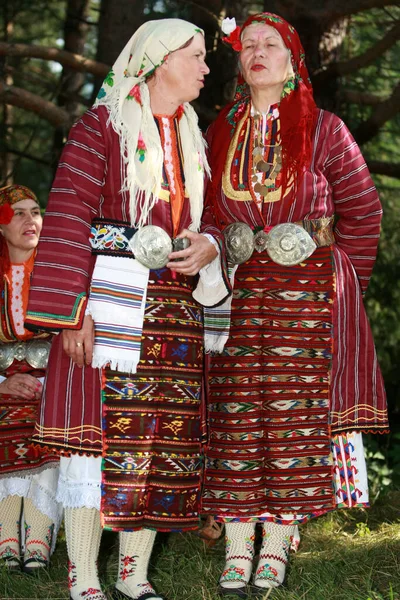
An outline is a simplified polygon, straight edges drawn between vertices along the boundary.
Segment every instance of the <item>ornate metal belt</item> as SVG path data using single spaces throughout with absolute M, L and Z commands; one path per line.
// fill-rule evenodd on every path
M 92 222 L 91 231 L 89 240 L 94 254 L 106 254 L 132 257 L 132 253 L 139 262 L 150 269 L 158 269 L 164 267 L 169 261 L 168 257 L 171 252 L 182 250 L 191 245 L 187 238 L 172 238 L 160 227 L 153 225 L 147 225 L 139 229 L 134 228 L 120 222 L 112 222 L 99 219 Z
M 0 370 L 3 371 L 9 367 L 13 362 L 15 360 L 21 361 L 26 360 L 27 363 L 34 368 L 39 369 L 43 369 L 47 367 L 48 360 L 51 344 L 49 341 L 43 340 L 31 340 L 26 342 L 20 342 L 0 343 Z
M 284 223 L 273 227 L 268 231 L 261 230 L 255 233 L 246 223 L 237 222 L 229 225 L 225 228 L 224 233 L 228 261 L 233 264 L 240 264 L 248 260 L 252 255 L 254 251 L 261 252 L 265 250 L 273 261 L 284 266 L 293 266 L 299 264 L 311 255 L 317 247 L 331 245 L 334 241 L 332 226 L 333 218 L 324 218 L 304 221 L 300 223 Z

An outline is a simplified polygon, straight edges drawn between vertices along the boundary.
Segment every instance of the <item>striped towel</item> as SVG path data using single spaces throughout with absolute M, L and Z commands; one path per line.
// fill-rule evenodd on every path
M 93 273 L 87 311 L 93 318 L 95 325 L 95 340 L 92 366 L 101 368 L 108 364 L 114 370 L 130 373 L 135 373 L 140 359 L 142 332 L 149 274 L 149 269 L 132 258 L 98 255 Z
M 204 344 L 206 353 L 211 352 L 221 353 L 228 339 L 230 330 L 231 308 L 233 293 L 220 305 L 212 308 L 204 307 Z M 238 265 L 228 266 L 228 276 L 233 290 L 235 275 Z

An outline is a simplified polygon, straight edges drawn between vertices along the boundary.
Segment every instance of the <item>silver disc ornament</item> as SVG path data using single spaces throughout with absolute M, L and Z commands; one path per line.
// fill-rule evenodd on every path
M 275 226 L 269 233 L 268 240 L 267 251 L 271 259 L 277 263 L 286 266 L 293 266 L 299 264 L 311 255 L 317 247 L 309 234 L 300 226 L 293 223 L 286 223 Z
M 27 343 L 26 358 L 27 362 L 33 367 L 38 369 L 42 369 L 47 367 L 51 344 L 49 341 L 43 340 L 33 340 L 32 343 Z
M 156 269 L 164 267 L 169 261 L 168 256 L 172 251 L 172 242 L 170 236 L 160 227 L 153 225 L 147 225 L 138 230 L 131 240 L 130 245 L 136 259 L 142 264 L 150 269 Z
M 223 231 L 225 240 L 228 261 L 233 264 L 240 264 L 248 260 L 252 255 L 254 248 L 254 236 L 252 230 L 249 225 L 239 222 L 229 224 Z

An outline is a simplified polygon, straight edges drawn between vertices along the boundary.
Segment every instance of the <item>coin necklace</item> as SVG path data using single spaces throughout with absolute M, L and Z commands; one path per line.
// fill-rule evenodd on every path
M 254 129 L 256 134 L 254 142 L 253 157 L 252 167 L 253 171 L 252 179 L 254 192 L 260 195 L 262 199 L 267 201 L 266 195 L 275 189 L 274 183 L 282 168 L 282 149 L 280 144 L 267 144 L 265 138 L 267 134 L 263 131 L 266 117 L 259 114 L 254 115 Z M 271 132 L 268 139 L 276 138 L 277 121 L 270 120 Z M 265 175 L 263 183 L 260 180 L 260 173 Z M 267 148 L 268 150 L 268 160 L 264 159 Z M 273 135 L 273 130 L 275 130 L 275 135 Z

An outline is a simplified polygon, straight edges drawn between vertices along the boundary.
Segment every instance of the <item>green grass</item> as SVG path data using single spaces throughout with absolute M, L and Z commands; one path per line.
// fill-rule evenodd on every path
M 301 529 L 302 540 L 298 553 L 291 556 L 286 586 L 273 591 L 268 597 L 272 600 L 400 600 L 400 492 L 394 492 L 382 498 L 368 511 L 357 510 L 336 512 L 311 522 Z M 157 590 L 162 593 L 166 600 L 217 600 L 216 585 L 224 563 L 224 544 L 221 538 L 213 548 L 207 548 L 197 534 L 158 534 L 150 569 L 150 579 Z M 34 577 L 0 571 L 0 598 L 6 600 L 46 599 L 61 600 L 68 599 L 65 541 L 61 533 L 50 571 Z M 116 577 L 117 567 L 117 536 L 110 532 L 104 532 L 99 559 L 101 580 L 105 590 L 111 590 Z

